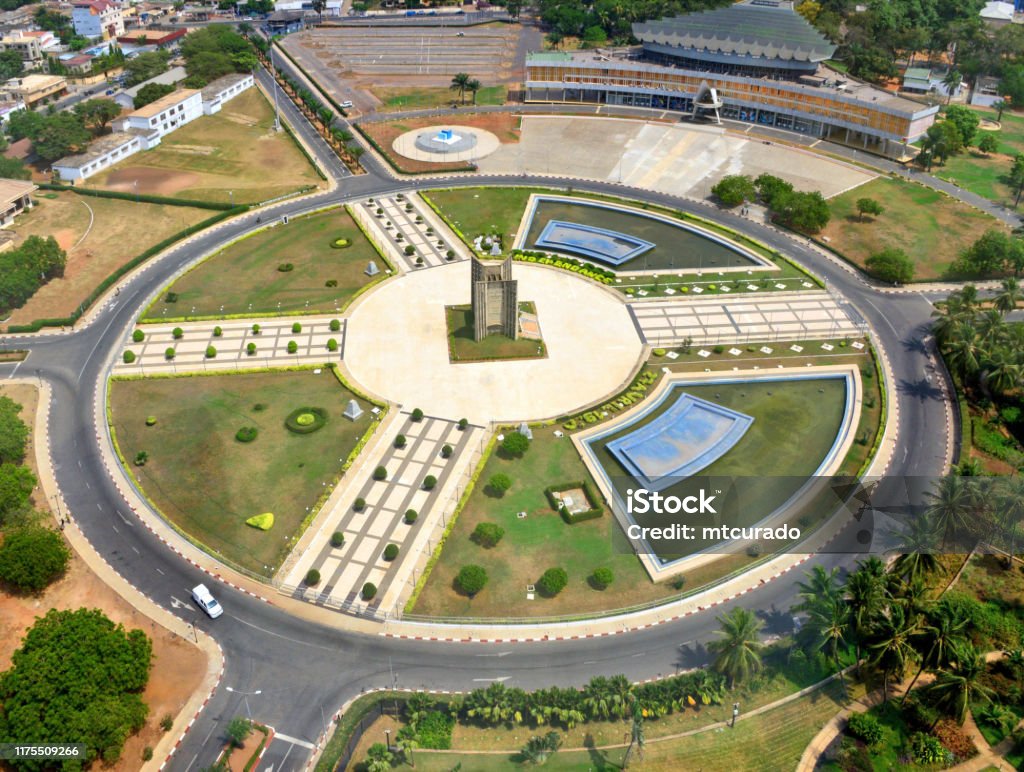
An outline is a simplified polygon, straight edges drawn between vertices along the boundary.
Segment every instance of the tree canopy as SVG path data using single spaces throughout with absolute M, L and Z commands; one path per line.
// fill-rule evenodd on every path
M 24 459 L 28 435 L 28 428 L 20 416 L 22 405 L 5 396 L 0 396 L 0 463 L 7 463 L 20 464 Z
M 28 237 L 20 246 L 0 253 L 0 310 L 5 312 L 21 306 L 41 285 L 51 278 L 63 276 L 66 259 L 66 253 L 59 246 L 53 236 L 45 238 L 33 235 Z
M 168 70 L 169 53 L 165 51 L 143 52 L 126 62 L 124 66 L 126 77 L 126 85 L 130 87 L 150 79 Z
M 171 93 L 175 90 L 174 86 L 155 83 L 151 83 L 140 88 L 133 100 L 133 108 L 138 109 L 159 99 Z
M 216 24 L 194 31 L 182 39 L 181 52 L 186 62 L 186 70 L 188 74 L 186 85 L 193 88 L 199 88 L 220 77 L 236 72 L 249 72 L 258 64 L 249 41 L 226 25 Z
M 85 744 L 88 760 L 101 759 L 109 764 L 119 758 L 126 739 L 143 726 L 149 709 L 140 696 L 148 681 L 152 655 L 152 644 L 141 630 L 126 631 L 123 626 L 115 624 L 98 609 L 53 610 L 35 622 L 12 657 L 12 667 L 0 676 L 0 701 L 5 709 L 0 714 L 0 742 L 52 742 L 55 737 L 64 742 Z M 20 769 L 43 769 L 42 761 L 11 762 Z

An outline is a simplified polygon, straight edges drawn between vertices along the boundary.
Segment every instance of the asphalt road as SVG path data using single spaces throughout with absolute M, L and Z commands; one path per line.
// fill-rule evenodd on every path
M 222 730 L 230 718 L 248 712 L 300 743 L 278 740 L 271 745 L 260 769 L 299 770 L 325 720 L 346 700 L 367 688 L 391 686 L 454 690 L 478 688 L 495 679 L 526 688 L 583 683 L 595 675 L 621 673 L 638 680 L 705 663 L 703 646 L 717 628 L 714 617 L 733 605 L 646 630 L 606 638 L 568 642 L 486 645 L 405 641 L 349 633 L 294 619 L 275 607 L 216 583 L 213 589 L 227 611 L 212 623 L 188 602 L 188 588 L 209 578 L 170 552 L 146 530 L 133 522 L 99 460 L 92 406 L 106 378 L 107 354 L 119 350 L 139 311 L 177 269 L 255 226 L 256 212 L 175 249 L 127 285 L 93 323 L 72 334 L 46 334 L 5 342 L 3 348 L 28 348 L 31 353 L 24 363 L 0 365 L 0 377 L 32 375 L 47 380 L 55 389 L 50 428 L 56 476 L 78 526 L 117 571 L 150 596 L 209 633 L 222 645 L 227 661 L 223 683 L 172 760 L 170 770 L 198 769 L 212 764 L 222 744 Z M 889 474 L 927 477 L 941 473 L 947 437 L 946 414 L 938 381 L 943 377 L 925 340 L 931 305 L 921 294 L 892 295 L 876 291 L 858 276 L 770 228 L 686 200 L 610 184 L 545 178 L 534 181 L 544 185 L 571 185 L 578 190 L 621 194 L 714 217 L 790 255 L 825 279 L 830 288 L 852 300 L 891 357 L 898 395 L 900 443 Z M 291 215 L 329 203 L 402 189 L 437 187 L 436 180 L 395 181 L 368 155 L 369 175 L 351 176 L 328 158 L 320 164 L 341 181 L 338 190 L 275 210 Z M 770 631 L 785 632 L 799 572 L 792 572 L 735 601 L 766 616 Z M 445 185 L 530 183 L 526 177 L 473 177 L 448 180 Z M 825 565 L 850 565 L 850 556 L 824 554 L 813 559 Z M 311 131 L 281 100 L 282 109 L 304 135 Z

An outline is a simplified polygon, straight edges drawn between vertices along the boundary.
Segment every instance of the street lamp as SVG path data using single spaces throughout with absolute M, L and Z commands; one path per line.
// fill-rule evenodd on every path
M 390 729 L 385 729 L 386 741 L 386 746 L 388 751 L 392 750 L 391 749 L 390 737 L 391 731 Z
M 247 699 L 248 696 L 257 696 L 261 694 L 263 690 L 257 690 L 253 692 L 245 692 L 231 688 L 230 686 L 225 688 L 228 692 L 235 693 L 242 695 L 245 706 L 247 718 L 251 719 L 251 714 Z

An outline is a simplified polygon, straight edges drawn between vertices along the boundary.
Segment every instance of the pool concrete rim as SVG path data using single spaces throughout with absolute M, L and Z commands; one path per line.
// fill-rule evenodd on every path
M 781 505 L 753 525 L 763 527 L 791 508 L 795 502 L 808 495 L 816 480 L 834 474 L 850 450 L 860 418 L 864 398 L 859 366 L 854 363 L 776 370 L 751 369 L 732 371 L 666 373 L 652 393 L 641 403 L 618 415 L 612 420 L 573 434 L 571 438 L 583 462 L 610 508 L 624 534 L 630 525 L 636 524 L 627 512 L 592 449 L 592 443 L 642 419 L 661 404 L 676 386 L 691 383 L 695 385 L 757 381 L 815 380 L 825 378 L 845 378 L 847 386 L 843 421 L 830 450 L 806 483 Z M 709 548 L 666 562 L 657 557 L 649 543 L 641 539 L 628 539 L 652 581 L 662 581 L 695 569 L 715 561 L 725 553 L 711 552 Z M 802 543 L 813 540 L 824 528 L 824 523 L 807 534 Z
M 780 266 L 727 237 L 709 230 L 694 222 L 681 220 L 630 205 L 626 200 L 606 201 L 544 192 L 531 194 L 519 223 L 511 250 L 530 250 L 525 243 L 535 217 L 537 206 L 544 201 L 593 207 L 635 215 L 658 221 L 712 241 L 751 260 L 752 265 L 715 267 L 713 273 L 718 274 L 743 274 L 754 271 L 782 271 Z M 653 275 L 686 272 L 691 269 L 632 269 L 626 264 L 611 266 L 599 261 L 565 253 L 601 268 L 610 269 L 618 273 L 627 273 L 639 275 Z M 699 276 L 705 271 L 695 271 Z M 564 254 L 555 251 L 555 255 Z M 706 273 L 712 273 L 710 268 Z

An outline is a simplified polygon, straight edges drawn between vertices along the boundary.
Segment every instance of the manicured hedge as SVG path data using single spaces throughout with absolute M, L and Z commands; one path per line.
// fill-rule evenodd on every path
M 565 522 L 569 524 L 574 524 L 601 517 L 604 511 L 599 505 L 600 499 L 589 480 L 577 481 L 551 486 L 545 489 L 545 494 L 552 509 L 558 511 Z M 582 488 L 593 508 L 577 513 L 571 513 L 565 506 L 560 504 L 555 494 L 569 489 Z
M 236 207 L 230 203 L 221 203 L 191 199 L 143 194 L 139 194 L 117 191 L 87 188 L 49 183 L 39 183 L 38 188 L 45 190 L 72 192 L 78 195 L 133 201 L 164 205 L 181 206 L 221 211 L 228 211 Z
M 290 413 L 285 420 L 285 425 L 288 430 L 297 434 L 309 434 L 318 430 L 324 426 L 328 418 L 327 410 L 317 407 L 300 407 Z M 307 424 L 299 423 L 299 417 L 306 414 L 312 415 L 314 418 L 313 422 Z

